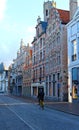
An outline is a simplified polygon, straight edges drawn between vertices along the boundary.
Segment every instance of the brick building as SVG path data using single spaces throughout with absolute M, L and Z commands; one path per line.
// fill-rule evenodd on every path
M 69 11 L 65 10 L 57 9 L 56 6 L 56 2 L 46 1 L 48 2 L 44 2 L 43 8 L 44 16 L 44 22 L 40 21 L 40 18 L 38 18 L 38 24 L 36 27 L 36 38 L 35 36 L 33 43 L 32 41 L 33 47 L 33 58 L 32 77 L 32 82 L 31 89 L 32 87 L 31 95 L 37 95 L 40 88 L 41 87 L 43 87 L 45 94 L 46 97 L 56 99 L 63 100 L 67 100 L 68 89 L 67 86 L 68 86 L 67 81 L 68 80 L 67 77 L 68 72 L 67 67 L 67 34 L 66 25 L 69 21 Z M 45 26 L 45 31 L 43 31 L 43 30 Z
M 27 46 L 26 53 L 26 57 L 25 62 L 23 68 L 23 81 L 22 94 L 24 96 L 31 96 L 31 76 L 32 62 L 32 47 L 29 46 L 29 43 Z
M 46 80 L 46 96 L 54 99 L 63 100 L 67 100 L 68 92 L 68 90 L 67 85 L 68 87 L 67 80 L 68 80 L 67 77 L 68 70 L 67 69 L 67 34 L 66 25 L 69 21 L 69 11 L 58 9 L 56 7 L 56 3 L 54 8 L 52 5 L 50 9 L 49 3 L 50 5 L 49 0 L 48 2 L 44 2 L 44 12 L 46 9 L 46 13 L 44 13 L 44 17 L 47 22 L 48 22 L 48 26 L 47 27 L 45 40 L 46 50 L 45 48 L 46 55 L 45 60 L 46 66 L 45 64 Z M 47 13 L 50 16 L 48 17 L 47 17 Z M 47 21 L 46 19 L 47 18 Z
M 13 60 L 13 62 L 11 70 L 11 75 L 12 79 L 11 77 L 12 84 L 13 88 L 12 86 L 13 90 L 13 93 L 18 95 L 22 95 L 23 93 L 23 80 L 24 66 L 26 61 L 27 51 L 27 47 L 24 43 L 22 38 L 21 40 L 19 50 L 18 49 L 16 59 Z
M 32 43 L 33 47 L 32 62 L 33 63 L 32 66 L 32 77 L 31 92 L 31 96 L 37 96 L 39 90 L 41 87 L 44 91 L 45 93 L 45 38 L 46 32 L 47 22 L 41 21 L 40 17 L 38 17 L 37 21 L 36 32 L 36 36 L 35 36 L 33 41 Z

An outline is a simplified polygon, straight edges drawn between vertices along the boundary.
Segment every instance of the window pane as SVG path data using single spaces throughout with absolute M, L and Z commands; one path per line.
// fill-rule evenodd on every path
M 72 71 L 72 80 L 77 80 L 77 68 L 73 68 Z

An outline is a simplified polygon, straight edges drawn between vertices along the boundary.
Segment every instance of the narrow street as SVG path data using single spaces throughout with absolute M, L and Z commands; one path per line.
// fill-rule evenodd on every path
M 44 107 L 46 108 L 43 110 L 40 108 L 38 104 L 34 103 L 28 103 L 23 101 L 19 99 L 17 99 L 3 95 L 0 95 L 0 130 L 79 130 L 79 117 L 77 116 L 72 115 L 64 113 L 59 111 L 55 111 L 55 110 Z

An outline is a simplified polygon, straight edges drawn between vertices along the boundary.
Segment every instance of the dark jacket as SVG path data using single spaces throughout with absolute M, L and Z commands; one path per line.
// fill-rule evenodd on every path
M 42 91 L 38 93 L 38 96 L 39 100 L 44 100 L 44 92 Z

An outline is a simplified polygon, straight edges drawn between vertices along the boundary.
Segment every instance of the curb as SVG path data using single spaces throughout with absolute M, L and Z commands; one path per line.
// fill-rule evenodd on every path
M 44 106 L 50 109 L 51 109 L 62 112 L 76 116 L 79 116 L 79 114 L 73 113 L 75 112 L 66 111 L 61 109 L 55 108 L 51 106 L 46 105 Z

